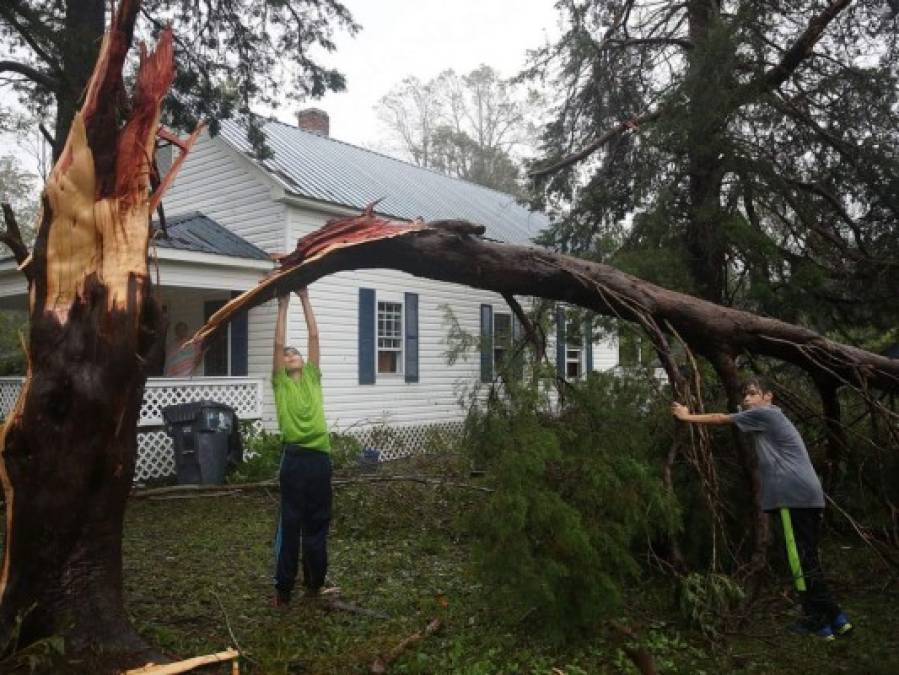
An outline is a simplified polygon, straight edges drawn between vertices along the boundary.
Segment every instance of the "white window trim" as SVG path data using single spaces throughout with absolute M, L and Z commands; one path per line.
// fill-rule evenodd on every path
M 403 293 L 381 293 L 376 290 L 375 295 L 374 330 L 375 365 L 375 379 L 385 378 L 389 380 L 405 378 L 404 366 L 406 333 L 405 326 L 406 315 L 405 298 Z M 383 350 L 384 351 L 396 351 L 398 355 L 397 360 L 398 369 L 394 372 L 380 372 L 379 367 L 379 354 L 382 350 L 379 345 L 378 321 L 380 303 L 391 303 L 400 305 L 400 337 L 398 350 Z
M 585 363 L 585 354 L 584 341 L 587 337 L 583 335 L 583 327 L 580 327 L 581 337 L 581 341 L 580 345 L 568 342 L 568 338 L 572 331 L 568 330 L 574 322 L 568 318 L 568 311 L 572 308 L 566 307 L 566 312 L 565 335 L 566 339 L 565 348 L 565 380 L 577 380 L 583 378 L 586 372 Z M 578 376 L 568 376 L 568 364 L 577 362 L 578 368 Z M 577 359 L 569 357 L 569 351 L 577 351 Z

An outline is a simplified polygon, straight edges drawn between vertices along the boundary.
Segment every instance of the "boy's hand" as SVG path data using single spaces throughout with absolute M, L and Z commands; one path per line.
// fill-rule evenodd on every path
M 685 406 L 677 402 L 673 402 L 671 406 L 671 411 L 674 416 L 680 420 L 685 420 L 689 415 L 689 409 Z

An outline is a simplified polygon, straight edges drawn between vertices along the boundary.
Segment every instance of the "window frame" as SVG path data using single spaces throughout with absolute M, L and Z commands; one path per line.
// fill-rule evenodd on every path
M 574 318 L 569 316 L 570 308 L 566 308 L 565 323 L 565 380 L 576 380 L 582 378 L 585 373 L 584 354 L 585 356 L 583 327 L 578 325 Z M 569 367 L 575 364 L 577 373 L 573 375 L 569 372 Z M 570 339 L 572 335 L 578 335 L 579 339 L 576 343 Z
M 497 352 L 507 354 L 511 351 L 513 344 L 513 324 L 514 318 L 511 311 L 498 311 L 493 307 L 492 314 L 492 336 L 491 355 L 494 375 L 499 372 L 501 363 L 497 356 Z M 497 318 L 501 316 L 508 317 L 508 332 L 505 337 L 504 344 L 500 347 L 499 335 L 497 329 Z
M 374 321 L 375 375 L 376 379 L 381 376 L 389 378 L 404 376 L 405 339 L 405 319 L 406 312 L 405 303 L 402 297 L 397 298 L 390 295 L 381 296 L 376 293 L 375 302 Z M 400 308 L 396 320 L 398 327 L 398 335 L 381 335 L 381 309 L 382 305 L 395 305 Z M 396 370 L 381 370 L 381 353 L 396 354 Z M 396 339 L 398 343 L 398 348 L 381 347 L 381 339 L 390 340 Z

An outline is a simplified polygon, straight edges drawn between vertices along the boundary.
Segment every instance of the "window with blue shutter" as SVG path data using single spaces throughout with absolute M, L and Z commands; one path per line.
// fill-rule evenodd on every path
M 481 382 L 485 383 L 489 383 L 493 381 L 493 310 L 491 305 L 486 304 L 482 304 L 480 308 L 480 348 Z
M 405 382 L 410 383 L 417 383 L 419 379 L 419 328 L 418 305 L 418 293 L 404 293 L 405 313 L 405 341 L 404 360 Z
M 359 385 L 375 384 L 375 289 L 359 288 L 358 323 L 358 369 Z

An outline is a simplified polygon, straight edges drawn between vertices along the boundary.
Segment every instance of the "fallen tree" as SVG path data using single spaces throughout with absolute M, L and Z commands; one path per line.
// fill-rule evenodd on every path
M 226 303 L 193 338 L 205 347 L 237 314 L 337 271 L 367 268 L 392 268 L 427 278 L 471 286 L 504 294 L 535 296 L 578 305 L 599 314 L 636 322 L 646 328 L 663 352 L 672 335 L 712 362 L 730 359 L 744 353 L 775 358 L 802 367 L 814 380 L 866 390 L 873 388 L 888 391 L 899 391 L 899 361 L 830 340 L 801 326 L 723 306 L 660 287 L 608 266 L 536 248 L 508 245 L 482 238 L 485 228 L 462 221 L 396 223 L 377 217 L 369 208 L 362 215 L 333 221 L 298 242 L 296 251 L 282 258 L 280 268 L 254 288 Z M 674 382 L 685 380 L 669 357 L 662 360 Z

